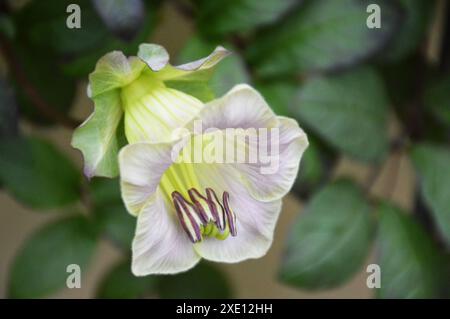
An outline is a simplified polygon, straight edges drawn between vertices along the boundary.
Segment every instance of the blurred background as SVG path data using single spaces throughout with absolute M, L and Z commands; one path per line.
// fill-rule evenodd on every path
M 0 2 L 0 298 L 168 298 L 172 297 L 307 298 L 448 298 L 450 294 L 450 69 L 450 6 L 448 1 L 402 0 L 170 0 L 25 0 Z M 294 188 L 284 201 L 272 248 L 265 257 L 232 265 L 203 262 L 192 270 L 180 275 L 137 278 L 130 273 L 130 245 L 136 220 L 127 214 L 121 202 L 118 180 L 97 178 L 87 181 L 81 174 L 82 156 L 70 146 L 73 129 L 93 111 L 93 103 L 86 95 L 87 78 L 101 56 L 112 50 L 121 50 L 127 55 L 136 55 L 139 43 L 159 43 L 169 51 L 172 63 L 180 63 L 207 56 L 219 43 L 235 53 L 219 64 L 209 83 L 218 97 L 237 83 L 250 83 L 262 93 L 277 114 L 295 118 L 308 134 L 310 141 Z M 67 265 L 76 263 L 81 266 L 81 289 L 66 289 Z M 69 4 L 78 4 L 81 11 L 81 28 L 68 29 L 66 22 L 71 13 L 66 11 Z M 369 264 L 380 265 L 382 287 L 370 288 L 367 283 Z

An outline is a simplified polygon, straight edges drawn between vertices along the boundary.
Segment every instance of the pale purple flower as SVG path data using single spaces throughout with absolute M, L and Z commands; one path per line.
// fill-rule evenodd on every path
M 301 157 L 308 144 L 307 137 L 295 121 L 286 117 L 276 116 L 259 93 L 248 85 L 238 85 L 224 96 L 206 104 L 197 115 L 203 126 L 202 132 L 195 132 L 193 122 L 188 124 L 189 135 L 171 142 L 161 143 L 141 142 L 124 146 L 119 155 L 119 162 L 122 197 L 129 212 L 137 217 L 137 226 L 132 248 L 132 270 L 135 275 L 178 273 L 190 269 L 202 258 L 218 262 L 236 263 L 251 258 L 258 258 L 266 254 L 272 242 L 274 230 L 281 208 L 282 197 L 289 191 L 297 175 Z M 278 152 L 274 155 L 278 157 L 277 169 L 269 173 L 263 173 L 263 161 L 220 163 L 178 161 L 188 158 L 196 141 L 211 141 L 211 135 L 222 133 L 231 128 L 252 129 L 259 134 L 259 129 L 276 129 L 278 133 L 276 142 L 269 138 L 259 140 L 255 143 L 250 142 L 251 138 L 244 139 L 244 150 L 248 152 L 256 150 L 262 141 L 272 143 L 269 148 Z M 207 130 L 217 128 L 212 132 Z

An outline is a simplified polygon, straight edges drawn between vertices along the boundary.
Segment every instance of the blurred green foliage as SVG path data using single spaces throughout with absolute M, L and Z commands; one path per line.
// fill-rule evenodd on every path
M 381 287 L 377 292 L 379 297 L 384 298 L 438 298 L 442 296 L 441 294 L 448 286 L 448 270 L 443 256 L 436 245 L 429 237 L 419 225 L 399 209 L 390 204 L 382 203 L 379 209 L 379 229 L 378 233 L 379 241 L 379 265 L 382 270 L 381 283 Z
M 105 299 L 124 299 L 141 298 L 145 296 L 156 296 L 156 276 L 137 277 L 132 274 L 130 268 L 130 260 L 125 260 L 125 261 L 115 266 L 105 277 L 100 285 L 99 291 L 97 293 L 97 297 Z
M 361 192 L 355 185 L 348 181 L 338 181 L 329 185 L 313 196 L 306 210 L 294 225 L 287 243 L 286 254 L 281 267 L 280 274 L 281 279 L 290 284 L 312 289 L 331 288 L 343 283 L 363 264 L 371 246 L 374 232 L 374 225 L 370 211 L 370 206 L 364 199 Z
M 358 68 L 335 76 L 317 77 L 305 83 L 298 93 L 296 102 L 292 112 L 302 123 L 314 130 L 325 140 L 344 153 L 362 160 L 378 162 L 384 158 L 388 149 L 387 124 L 388 100 L 381 80 L 374 70 L 367 68 Z
M 412 159 L 416 167 L 420 179 L 421 193 L 426 203 L 430 208 L 436 223 L 447 243 L 450 244 L 450 198 L 449 194 L 450 188 L 450 149 L 441 146 L 429 144 L 419 144 L 412 149 Z
M 68 204 L 76 201 L 79 197 L 80 192 L 79 188 L 81 175 L 71 162 L 52 145 L 48 142 L 37 138 L 26 138 L 16 137 L 2 140 L 0 144 L 0 179 L 7 189 L 19 200 L 25 204 L 37 209 L 53 208 Z
M 97 240 L 97 234 L 95 225 L 82 216 L 77 216 L 61 220 L 46 226 L 38 231 L 25 243 L 16 259 L 12 268 L 9 291 L 9 296 L 13 298 L 37 298 L 46 296 L 56 290 L 64 287 L 68 274 L 66 270 L 68 265 L 76 264 L 82 269 L 86 269 L 91 258 L 94 252 Z
M 377 1 L 382 7 L 383 12 L 382 19 L 383 28 L 377 29 L 369 29 L 366 25 L 367 16 L 366 7 L 371 1 L 356 1 L 350 0 L 338 1 L 318 0 L 316 1 L 306 1 L 300 9 L 292 12 L 290 16 L 282 20 L 279 24 L 261 32 L 256 38 L 255 42 L 248 48 L 247 55 L 250 62 L 255 65 L 259 75 L 266 77 L 296 73 L 331 70 L 353 65 L 360 62 L 381 49 L 392 36 L 398 20 L 398 14 L 391 1 Z
M 161 277 L 159 283 L 159 293 L 162 298 L 232 298 L 232 290 L 226 276 L 213 266 L 205 262 L 201 262 L 201 263 L 188 272 L 170 276 Z
M 285 252 L 279 271 L 279 280 L 300 289 L 327 289 L 344 284 L 356 273 L 364 269 L 371 250 L 382 269 L 382 284 L 374 295 L 381 298 L 418 298 L 449 297 L 450 181 L 450 81 L 448 48 L 450 39 L 448 26 L 442 28 L 436 63 L 427 58 L 430 27 L 439 23 L 435 1 L 411 0 L 286 0 L 216 0 L 132 0 L 31 0 L 20 6 L 0 5 L 0 45 L 7 69 L 0 80 L 0 185 L 19 202 L 40 211 L 57 208 L 61 214 L 77 211 L 80 204 L 89 214 L 88 218 L 80 213 L 54 222 L 40 229 L 24 243 L 12 266 L 8 293 L 10 297 L 27 298 L 50 296 L 64 286 L 67 276 L 66 265 L 76 263 L 87 268 L 100 238 L 109 239 L 120 248 L 124 257 L 103 279 L 97 291 L 99 298 L 165 297 L 170 298 L 222 298 L 234 296 L 228 278 L 214 265 L 202 263 L 189 272 L 173 276 L 134 277 L 130 269 L 130 247 L 136 222 L 122 204 L 118 179 L 94 179 L 87 183 L 69 159 L 47 141 L 31 136 L 19 124 L 23 118 L 33 126 L 68 124 L 60 119 L 69 118 L 77 83 L 86 81 L 97 60 L 108 51 L 119 50 L 134 56 L 140 43 L 151 42 L 152 35 L 163 29 L 163 10 L 176 10 L 195 25 L 195 32 L 177 54 L 177 62 L 182 63 L 206 56 L 219 44 L 234 52 L 220 64 L 210 81 L 186 88 L 181 81 L 167 84 L 193 94 L 206 101 L 223 94 L 237 83 L 250 83 L 258 89 L 278 115 L 294 117 L 308 134 L 310 145 L 303 157 L 300 172 L 292 193 L 301 197 L 306 205 L 286 237 Z M 388 198 L 375 197 L 367 191 L 371 187 L 352 180 L 332 180 L 338 158 L 349 157 L 376 172 L 396 152 L 404 153 L 413 162 L 417 175 L 417 200 L 423 201 L 432 227 L 420 224 L 418 207 L 408 212 L 399 209 Z M 82 29 L 65 28 L 68 3 L 77 3 L 82 9 Z M 380 5 L 382 29 L 369 29 L 366 24 L 368 3 Z M 394 116 L 400 131 L 395 137 L 387 133 Z M 43 113 L 42 102 L 54 111 Z M 449 8 L 443 14 L 450 20 Z

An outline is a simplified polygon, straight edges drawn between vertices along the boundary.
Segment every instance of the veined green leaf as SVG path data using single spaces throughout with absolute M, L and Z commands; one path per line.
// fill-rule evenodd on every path
M 363 195 L 353 184 L 347 181 L 339 181 L 326 187 L 314 196 L 304 212 L 294 224 L 287 242 L 286 250 L 280 271 L 280 278 L 285 282 L 301 288 L 312 289 L 326 289 L 340 285 L 350 278 L 363 264 L 368 254 L 373 238 L 373 222 L 370 215 L 370 208 Z

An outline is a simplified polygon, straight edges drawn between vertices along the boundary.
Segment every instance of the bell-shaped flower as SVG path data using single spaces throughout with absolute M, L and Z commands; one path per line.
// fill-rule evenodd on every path
M 137 225 L 132 247 L 132 270 L 135 275 L 178 273 L 190 269 L 202 258 L 213 261 L 232 263 L 263 256 L 270 247 L 281 206 L 281 199 L 290 189 L 297 175 L 301 157 L 308 144 L 307 137 L 295 121 L 286 117 L 276 116 L 259 93 L 247 85 L 238 85 L 222 97 L 206 104 L 192 121 L 186 125 L 186 131 L 179 139 L 164 143 L 142 142 L 125 146 L 119 154 L 119 162 L 122 198 L 129 212 L 137 217 Z
M 75 130 L 72 141 L 72 146 L 80 150 L 83 154 L 85 164 L 84 172 L 87 177 L 97 176 L 114 177 L 118 175 L 117 155 L 120 148 L 127 143 L 132 143 L 142 141 L 166 141 L 174 129 L 182 126 L 192 119 L 201 108 L 204 102 L 214 97 L 207 83 L 211 75 L 212 67 L 229 53 L 223 47 L 218 47 L 208 57 L 189 63 L 177 66 L 169 65 L 169 55 L 163 47 L 155 44 L 141 44 L 137 56 L 126 58 L 122 52 L 114 51 L 107 54 L 99 60 L 94 71 L 89 76 L 88 94 L 95 104 L 95 110 L 88 119 Z

